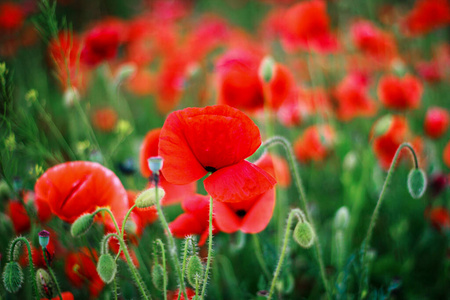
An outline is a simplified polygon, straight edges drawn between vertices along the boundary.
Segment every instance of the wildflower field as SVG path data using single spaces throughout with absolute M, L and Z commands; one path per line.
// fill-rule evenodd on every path
M 9 0 L 0 3 L 0 299 L 215 299 L 450 299 L 450 2 L 446 0 L 128 0 Z

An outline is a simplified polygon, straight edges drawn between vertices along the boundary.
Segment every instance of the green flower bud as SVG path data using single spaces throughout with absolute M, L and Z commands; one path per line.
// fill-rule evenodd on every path
M 165 193 L 163 189 L 158 187 L 157 189 L 158 199 L 156 199 L 155 188 L 153 187 L 144 191 L 138 195 L 135 202 L 137 207 L 141 209 L 149 208 L 150 207 L 154 205 L 164 197 Z
M 78 237 L 83 235 L 89 230 L 92 225 L 94 221 L 94 215 L 92 214 L 83 214 L 72 224 L 71 229 L 71 233 L 73 237 Z
M 346 208 L 348 207 L 342 206 L 336 213 L 334 219 L 334 228 L 337 230 L 345 230 L 347 227 L 349 223 L 350 215 L 349 210 Z
M 17 292 L 21 287 L 23 283 L 24 278 L 22 269 L 18 263 L 14 261 L 11 261 L 5 265 L 3 275 L 3 281 L 5 288 L 8 292 L 13 293 Z
M 391 115 L 387 115 L 385 116 L 384 116 L 377 121 L 376 122 L 374 128 L 374 137 L 377 137 L 385 134 L 389 129 L 390 128 L 393 121 L 393 119 Z
M 117 270 L 117 266 L 115 261 L 113 257 L 108 253 L 104 254 L 102 254 L 99 259 L 97 265 L 97 271 L 99 275 L 103 282 L 107 283 L 107 284 L 112 282 L 115 277 Z
M 163 267 L 159 264 L 157 263 L 152 266 L 151 275 L 152 273 L 152 282 L 156 289 L 160 290 L 161 292 L 164 288 L 164 276 L 165 276 Z
M 47 271 L 43 269 L 38 269 L 36 273 L 36 281 L 40 295 L 45 298 L 50 299 L 54 297 L 54 293 L 55 291 L 54 287 L 54 283 L 51 278 Z
M 266 83 L 271 81 L 273 77 L 274 73 L 275 61 L 271 56 L 266 56 L 261 62 L 261 63 L 259 67 L 259 76 L 262 81 L 266 82 Z
M 408 176 L 407 183 L 408 190 L 410 194 L 414 199 L 418 199 L 422 197 L 426 189 L 427 182 L 426 177 L 426 176 L 423 170 L 419 169 L 412 169 L 409 174 Z
M 186 269 L 186 277 L 190 285 L 195 287 L 196 283 L 196 278 L 200 284 L 200 280 L 203 275 L 203 265 L 200 258 L 196 255 L 194 255 L 189 258 Z
M 305 221 L 306 222 L 299 222 L 296 226 L 293 233 L 293 237 L 296 242 L 302 247 L 305 248 L 309 248 L 313 245 L 315 237 L 315 234 L 312 227 L 309 223 Z

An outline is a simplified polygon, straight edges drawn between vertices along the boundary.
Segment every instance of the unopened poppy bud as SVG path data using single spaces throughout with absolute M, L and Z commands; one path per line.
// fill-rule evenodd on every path
M 92 225 L 94 221 L 94 215 L 92 214 L 84 214 L 79 217 L 79 218 L 75 220 L 71 227 L 71 233 L 73 237 L 78 237 L 84 235 L 89 229 Z
M 139 209 L 145 209 L 150 207 L 154 205 L 156 205 L 157 201 L 160 201 L 165 195 L 165 191 L 161 188 L 157 188 L 153 187 L 146 190 L 139 194 L 135 201 L 136 205 Z M 157 189 L 157 194 L 158 200 L 156 197 L 156 193 L 155 189 Z
M 203 274 L 203 265 L 200 258 L 196 255 L 194 255 L 189 258 L 186 269 L 186 277 L 191 286 L 196 286 L 196 281 L 200 283 L 200 279 L 202 278 Z
M 154 173 L 159 173 L 163 166 L 163 158 L 159 156 L 154 156 L 156 157 L 150 157 L 148 160 L 149 169 Z
M 347 207 L 343 206 L 336 212 L 334 219 L 334 226 L 336 230 L 345 230 L 349 224 L 350 214 Z
M 315 237 L 315 234 L 312 227 L 309 223 L 305 221 L 306 222 L 299 222 L 296 226 L 293 233 L 293 237 L 296 242 L 302 247 L 305 248 L 309 248 L 313 245 Z
M 97 265 L 97 272 L 102 280 L 103 282 L 107 283 L 107 284 L 112 282 L 116 274 L 117 268 L 116 262 L 115 261 L 113 257 L 108 253 L 104 254 L 102 254 L 99 259 Z
M 64 102 L 67 107 L 72 107 L 75 102 L 75 101 L 79 101 L 80 97 L 79 93 L 76 88 L 71 87 L 73 88 L 68 88 L 65 92 L 63 98 L 64 96 Z
M 3 281 L 5 288 L 8 292 L 13 293 L 17 292 L 21 287 L 23 283 L 24 278 L 22 269 L 19 264 L 15 261 L 10 261 L 12 262 L 7 263 L 5 267 L 4 266 L 3 277 Z
M 259 76 L 261 80 L 267 83 L 270 82 L 274 75 L 275 61 L 271 56 L 266 56 L 261 62 L 261 63 L 259 67 Z
M 411 170 L 408 176 L 407 183 L 408 190 L 410 194 L 413 198 L 418 199 L 422 197 L 426 189 L 426 176 L 423 170 L 414 168 L 416 169 Z
M 118 85 L 130 77 L 135 74 L 136 70 L 136 66 L 134 64 L 130 63 L 128 64 L 124 64 L 121 66 L 120 66 L 115 79 L 115 84 Z
M 159 264 L 157 263 L 152 266 L 151 275 L 152 273 L 152 282 L 156 289 L 160 290 L 161 292 L 164 288 L 164 276 L 165 276 L 163 267 Z
M 49 299 L 53 298 L 55 289 L 54 288 L 54 284 L 51 278 L 51 277 L 47 271 L 41 268 L 37 270 L 36 275 L 36 281 L 38 289 L 39 292 L 42 297 Z
M 392 61 L 391 66 L 393 73 L 400 77 L 404 76 L 407 72 L 407 69 L 404 62 L 403 61 L 399 59 L 396 59 Z
M 389 129 L 390 128 L 393 121 L 393 119 L 391 115 L 386 115 L 377 121 L 374 127 L 374 137 L 377 137 L 385 134 Z
M 39 238 L 39 244 L 40 244 L 42 248 L 46 248 L 49 243 L 50 235 L 49 231 L 43 230 L 38 234 Z

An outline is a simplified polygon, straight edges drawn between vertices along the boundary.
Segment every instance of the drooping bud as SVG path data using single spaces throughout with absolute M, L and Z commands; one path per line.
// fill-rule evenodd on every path
M 38 234 L 39 238 L 39 244 L 40 244 L 42 248 L 46 248 L 49 243 L 50 235 L 49 231 L 43 230 Z
M 148 160 L 149 169 L 154 173 L 159 173 L 163 166 L 163 158 L 159 156 L 154 156 L 156 157 L 150 157 Z
M 150 207 L 154 205 L 159 201 L 165 196 L 165 191 L 161 188 L 157 188 L 153 187 L 146 190 L 139 194 L 135 201 L 136 205 L 139 209 L 145 209 Z
M 407 183 L 408 190 L 410 194 L 413 198 L 418 199 L 422 197 L 426 189 L 427 182 L 426 177 L 426 176 L 423 170 L 414 168 L 410 172 L 408 176 Z
M 296 242 L 302 247 L 305 248 L 309 248 L 313 245 L 315 237 L 315 234 L 312 227 L 309 223 L 305 221 L 306 222 L 299 222 L 296 226 L 293 233 L 293 237 Z
M 45 298 L 50 299 L 54 297 L 55 290 L 54 288 L 54 284 L 50 276 L 47 271 L 41 268 L 37 270 L 36 275 L 36 281 L 40 295 Z
M 334 219 L 334 226 L 336 230 L 345 230 L 347 227 L 349 223 L 350 215 L 349 211 L 347 207 L 343 206 L 336 212 Z
M 186 269 L 186 277 L 190 285 L 195 287 L 196 285 L 196 280 L 199 284 L 203 274 L 203 265 L 200 258 L 196 255 L 194 255 L 189 258 Z
M 71 229 L 71 233 L 73 237 L 78 237 L 84 235 L 89 229 L 92 225 L 94 221 L 94 215 L 92 214 L 83 214 L 72 224 Z
M 158 263 L 157 263 L 152 266 L 151 275 L 152 273 L 152 282 L 156 289 L 160 290 L 161 292 L 164 288 L 164 270 L 162 266 Z
M 260 64 L 259 69 L 259 76 L 262 81 L 267 83 L 270 82 L 274 75 L 275 61 L 271 56 L 267 56 L 265 57 L 264 57 Z
M 115 276 L 117 271 L 117 267 L 116 263 L 114 259 L 109 253 L 106 253 L 101 255 L 98 261 L 97 266 L 97 271 L 99 275 L 103 282 L 107 283 L 107 284 L 112 282 Z
M 5 265 L 3 273 L 3 281 L 5 288 L 8 292 L 13 293 L 17 292 L 21 287 L 23 283 L 24 278 L 22 269 L 19 264 L 15 261 L 11 261 Z

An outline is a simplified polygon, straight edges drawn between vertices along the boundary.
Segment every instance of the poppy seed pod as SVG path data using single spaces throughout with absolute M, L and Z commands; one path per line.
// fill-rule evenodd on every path
M 41 268 L 37 270 L 36 275 L 36 281 L 40 295 L 45 298 L 51 299 L 54 295 L 54 284 L 48 272 Z
M 11 293 L 16 293 L 21 287 L 23 283 L 24 279 L 23 273 L 22 269 L 18 263 L 14 261 L 10 261 L 12 262 L 7 263 L 4 269 L 3 274 L 3 282 L 6 290 Z
M 159 156 L 154 156 L 156 157 L 150 157 L 148 160 L 148 165 L 150 170 L 154 173 L 159 173 L 163 166 L 163 158 Z
M 135 202 L 137 207 L 141 209 L 145 209 L 150 207 L 154 205 L 156 205 L 157 201 L 161 201 L 161 200 L 165 195 L 165 191 L 161 188 L 154 188 L 154 187 L 146 190 L 139 194 Z M 156 197 L 156 191 L 157 193 L 158 200 Z
M 92 214 L 84 214 L 79 217 L 79 218 L 75 220 L 71 227 L 71 233 L 73 237 L 78 237 L 84 235 L 89 229 L 92 225 L 94 221 L 94 215 Z
M 40 244 L 42 248 L 46 248 L 49 243 L 50 235 L 49 231 L 43 230 L 38 234 L 39 238 L 39 244 Z
M 334 226 L 336 230 L 345 230 L 347 227 L 349 223 L 350 215 L 349 211 L 347 207 L 343 206 L 336 212 L 334 219 Z
M 306 222 L 299 222 L 296 226 L 293 233 L 293 237 L 296 242 L 302 247 L 305 248 L 309 248 L 313 245 L 315 237 L 315 235 L 314 231 L 312 227 L 309 223 L 305 221 Z
M 163 267 L 158 263 L 157 263 L 152 266 L 151 274 L 152 276 L 152 282 L 156 289 L 160 290 L 161 292 L 164 288 L 164 278 L 165 276 Z
M 115 275 L 117 271 L 117 266 L 115 261 L 113 257 L 109 254 L 102 254 L 99 259 L 97 265 L 97 272 L 102 280 L 103 282 L 108 283 L 112 282 L 115 277 Z
M 410 194 L 414 199 L 418 199 L 422 197 L 426 189 L 426 188 L 427 183 L 426 176 L 423 170 L 419 169 L 414 169 L 412 170 L 411 170 L 408 176 L 407 183 L 408 190 Z
M 264 82 L 270 82 L 273 77 L 274 73 L 275 61 L 271 56 L 268 56 L 264 57 L 260 64 L 259 69 L 259 75 L 260 79 Z
M 197 280 L 200 284 L 200 280 L 203 275 L 203 265 L 200 258 L 196 255 L 194 255 L 189 258 L 186 269 L 186 277 L 190 285 L 195 287 L 196 286 L 196 282 Z

